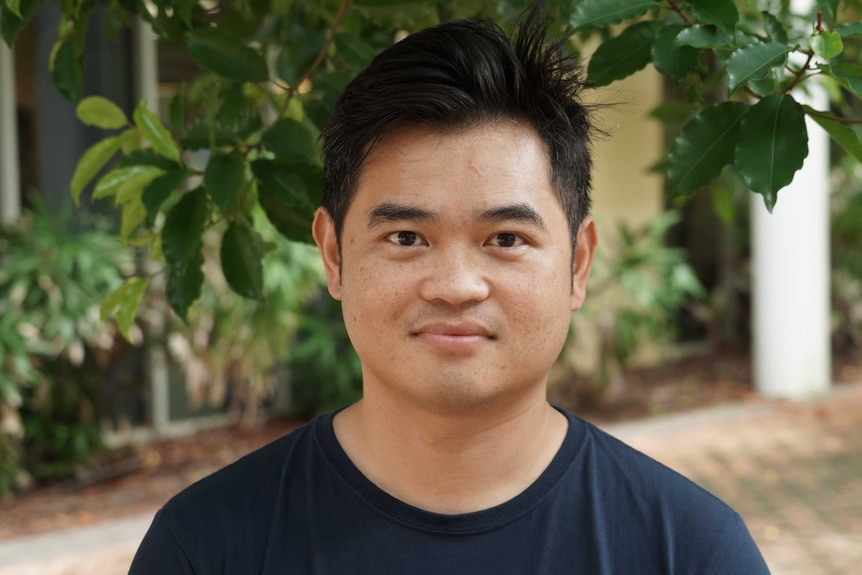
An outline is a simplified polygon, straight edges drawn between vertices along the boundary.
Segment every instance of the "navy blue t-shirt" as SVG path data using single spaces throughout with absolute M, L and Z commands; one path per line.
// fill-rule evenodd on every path
M 189 487 L 167 503 L 157 515 L 132 564 L 130 575 L 216 574 L 235 575 L 307 574 L 574 574 L 597 575 L 615 574 L 760 575 L 769 572 L 741 518 L 723 503 L 688 480 L 582 420 L 566 413 L 570 425 L 563 445 L 544 473 L 520 495 L 494 508 L 466 514 L 446 515 L 424 511 L 393 498 L 364 477 L 340 447 L 332 427 L 333 414 L 327 414 Z

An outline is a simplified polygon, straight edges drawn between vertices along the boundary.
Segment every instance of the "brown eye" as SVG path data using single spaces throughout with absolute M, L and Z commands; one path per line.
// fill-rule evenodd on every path
M 517 242 L 517 236 L 513 233 L 500 233 L 496 235 L 496 240 L 499 247 L 513 247 Z
M 416 233 L 408 231 L 402 231 L 396 233 L 394 238 L 397 243 L 402 246 L 412 246 L 416 244 L 417 238 Z

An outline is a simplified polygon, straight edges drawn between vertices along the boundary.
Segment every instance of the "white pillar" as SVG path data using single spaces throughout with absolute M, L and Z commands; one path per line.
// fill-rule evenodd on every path
M 11 223 L 17 221 L 21 212 L 20 189 L 20 161 L 18 147 L 17 112 L 17 104 L 14 52 L 0 39 L 0 223 Z
M 772 214 L 768 214 L 760 195 L 752 194 L 753 374 L 756 389 L 764 395 L 799 400 L 826 394 L 831 386 L 829 195 L 829 136 L 818 126 L 806 117 L 809 153 L 802 168 L 796 173 L 792 183 L 780 191 Z M 794 93 L 794 97 L 818 109 L 828 110 L 828 100 L 824 91 L 808 81 L 809 96 Z

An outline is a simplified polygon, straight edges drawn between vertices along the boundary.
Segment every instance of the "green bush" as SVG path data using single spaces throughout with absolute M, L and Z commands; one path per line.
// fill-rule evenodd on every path
M 40 480 L 69 474 L 79 467 L 93 461 L 102 444 L 99 425 L 98 377 L 94 369 L 105 365 L 116 340 L 114 328 L 99 319 L 100 302 L 121 282 L 120 270 L 132 271 L 129 254 L 119 249 L 113 236 L 102 230 L 75 232 L 68 216 L 50 217 L 35 197 L 36 207 L 23 215 L 17 224 L 0 228 L 0 494 L 7 495 L 33 478 Z M 77 226 L 83 225 L 77 213 Z

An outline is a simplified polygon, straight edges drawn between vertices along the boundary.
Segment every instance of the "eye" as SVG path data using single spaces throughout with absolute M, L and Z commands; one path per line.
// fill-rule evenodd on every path
M 408 247 L 416 246 L 421 244 L 422 240 L 416 232 L 408 231 L 399 231 L 387 235 L 385 239 L 390 242 L 399 246 Z
M 507 248 L 514 247 L 524 242 L 517 234 L 509 232 L 502 232 L 494 235 L 491 240 L 491 243 L 497 247 Z

